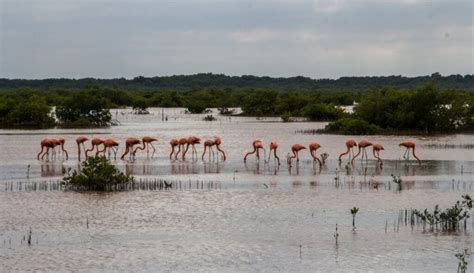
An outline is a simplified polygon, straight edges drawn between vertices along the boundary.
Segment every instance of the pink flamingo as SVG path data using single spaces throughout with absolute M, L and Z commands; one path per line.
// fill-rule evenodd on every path
M 310 143 L 308 147 L 311 155 L 313 159 L 313 161 L 318 161 L 319 165 L 322 166 L 322 162 L 321 161 L 317 156 L 317 148 L 318 150 L 321 146 L 321 145 L 315 142 L 311 143 Z
M 220 152 L 224 161 L 226 160 L 226 155 L 224 151 L 220 148 L 220 146 L 222 142 L 220 137 L 219 136 L 215 136 L 214 139 L 215 145 L 218 152 Z
M 152 158 L 156 150 L 153 144 L 153 142 L 158 141 L 158 139 L 153 137 L 148 136 L 144 136 L 142 139 L 142 147 L 138 146 L 133 152 L 133 156 L 135 156 L 138 149 L 139 150 L 144 150 L 146 146 L 147 157 L 149 154 L 149 146 L 151 146 L 153 150 L 152 154 Z
M 362 160 L 363 160 L 365 155 L 366 160 L 368 159 L 367 154 L 366 148 L 373 145 L 372 143 L 367 141 L 368 140 L 361 140 L 358 144 L 358 152 L 352 159 L 351 164 L 353 164 L 353 162 L 361 152 L 363 149 Z
M 186 138 L 182 138 L 178 140 L 178 151 L 177 151 L 175 156 L 175 160 L 179 159 L 178 158 L 179 152 L 180 154 L 181 150 L 184 155 L 184 144 L 185 146 L 188 142 L 188 139 Z
M 171 161 L 173 154 L 174 156 L 175 151 L 175 147 L 179 145 L 179 140 L 177 139 L 171 139 L 169 143 L 170 143 L 172 149 L 170 154 L 169 156 Z
M 64 147 L 65 143 L 65 139 L 63 138 L 57 138 L 58 142 L 59 140 L 61 151 L 65 153 L 66 157 L 66 160 L 68 160 L 68 153 L 65 149 Z
M 195 147 L 195 144 L 199 144 L 201 140 L 197 137 L 195 136 L 191 136 L 186 139 L 186 148 L 183 153 L 182 155 L 182 159 L 185 160 L 185 156 L 190 146 L 192 147 L 192 158 L 194 158 L 194 155 L 198 156 L 197 151 Z M 184 149 L 184 146 L 183 147 Z
M 81 144 L 85 154 L 86 149 L 84 144 L 88 139 L 88 138 L 84 136 L 80 136 L 76 138 L 76 140 L 78 151 L 78 160 L 81 161 Z
M 261 140 L 257 139 L 252 142 L 253 149 L 252 151 L 247 153 L 244 158 L 244 161 L 245 163 L 248 155 L 256 153 L 257 160 L 261 159 L 260 158 L 259 153 L 259 149 L 263 149 L 264 150 L 264 159 L 266 155 L 265 154 L 266 153 L 265 149 Z
M 279 166 L 280 164 L 280 160 L 277 154 L 278 145 L 276 141 L 274 141 L 270 143 L 269 148 L 269 154 L 268 161 L 269 163 L 272 152 L 273 150 L 273 154 L 275 159 L 278 163 Z
M 121 157 L 121 160 L 124 160 L 125 155 L 129 154 L 129 159 L 132 160 L 133 160 L 133 148 L 135 145 L 139 145 L 141 142 L 138 138 L 132 137 L 130 137 L 126 139 L 125 144 L 125 150 Z
M 41 150 L 37 155 L 37 160 L 40 160 L 40 156 L 42 153 L 41 160 L 43 160 L 44 156 L 47 155 L 49 159 L 49 150 L 52 149 L 53 149 L 53 157 L 55 153 L 54 150 L 54 148 L 58 145 L 60 145 L 59 141 L 56 139 L 50 138 L 46 138 L 42 140 L 41 140 L 40 144 L 41 146 Z M 46 151 L 44 151 L 44 150 L 46 147 Z M 43 150 L 44 152 L 43 154 Z
M 300 150 L 306 149 L 306 147 L 300 144 L 293 144 L 291 148 L 293 155 L 289 156 L 288 159 L 288 163 L 291 167 L 292 159 L 296 158 L 297 162 L 299 162 L 299 158 L 298 154 Z
M 103 150 L 99 151 L 97 151 L 97 155 L 99 153 L 103 153 L 105 157 L 105 155 L 106 149 L 108 153 L 108 158 L 110 161 L 111 153 L 111 149 L 114 153 L 114 158 L 116 161 L 116 157 L 118 149 L 119 143 L 113 139 L 109 138 L 107 139 L 105 139 L 103 145 Z
M 88 157 L 88 153 L 94 151 L 92 150 L 97 149 L 96 156 L 97 156 L 99 149 L 99 145 L 103 145 L 103 144 L 105 140 L 101 138 L 92 138 L 91 143 L 91 148 L 86 150 L 85 153 L 86 157 Z
M 409 160 L 409 150 L 412 149 L 412 153 L 415 158 L 416 158 L 419 163 L 421 163 L 421 160 L 416 156 L 415 151 L 415 143 L 411 141 L 405 140 L 398 145 L 401 147 L 405 147 L 406 149 L 406 150 L 403 157 Z
M 373 150 L 373 154 L 374 158 L 376 158 L 382 167 L 383 164 L 383 160 L 380 157 L 379 152 L 382 150 L 384 150 L 384 147 L 382 145 L 378 144 L 373 144 L 372 146 Z
M 204 141 L 204 150 L 202 156 L 202 160 L 204 160 L 204 158 L 207 148 L 209 149 L 209 160 L 211 160 L 211 153 L 214 158 L 214 152 L 212 148 L 215 144 L 215 140 L 211 139 Z
M 354 148 L 357 147 L 357 144 L 355 140 L 351 139 L 348 139 L 345 144 L 347 149 L 347 150 L 339 155 L 339 162 L 343 161 L 341 159 L 344 155 L 349 154 L 349 161 L 351 161 L 351 153 L 353 158 L 354 154 Z

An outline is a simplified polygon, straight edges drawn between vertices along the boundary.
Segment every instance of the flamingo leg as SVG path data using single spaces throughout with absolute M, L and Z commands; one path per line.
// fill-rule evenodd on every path
M 39 156 L 42 152 L 43 154 L 42 153 L 41 159 L 42 160 L 43 160 L 46 153 L 47 153 L 48 147 L 46 147 L 46 151 L 43 153 L 43 149 L 43 147 L 40 153 L 39 155 L 38 153 L 38 158 Z
M 41 146 L 41 150 L 37 155 L 37 160 L 40 160 L 40 156 L 43 152 L 45 146 Z
M 170 160 L 172 160 L 172 156 L 174 153 L 175 147 L 176 146 L 172 145 L 171 144 L 172 150 L 169 156 Z
M 181 145 L 178 145 L 178 149 L 175 155 L 175 160 L 179 159 L 178 158 L 178 156 L 181 150 Z
M 156 149 L 153 144 L 154 143 L 150 143 L 151 146 L 153 150 L 152 155 L 152 159 L 156 151 Z
M 407 158 L 406 156 L 409 149 L 407 148 L 406 148 L 404 153 L 403 156 L 404 159 L 408 159 Z
M 204 156 L 205 156 L 207 150 L 207 146 L 205 144 L 204 149 L 202 156 L 202 160 L 204 160 Z
M 278 165 L 280 165 L 280 160 L 278 156 L 277 157 L 277 152 L 275 148 L 274 151 L 274 156 L 276 161 L 278 161 Z

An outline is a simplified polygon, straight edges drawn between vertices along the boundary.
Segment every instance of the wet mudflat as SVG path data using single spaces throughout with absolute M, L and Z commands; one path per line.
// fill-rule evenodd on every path
M 324 127 L 324 123 L 281 123 L 272 118 L 261 120 L 242 117 L 220 117 L 214 122 L 204 122 L 200 115 L 183 115 L 181 109 L 164 110 L 169 121 L 162 121 L 161 109 L 152 109 L 154 115 L 136 116 L 117 110 L 117 117 L 122 124 L 108 129 L 86 130 L 67 130 L 63 129 L 34 131 L 0 130 L 3 153 L 0 162 L 0 258 L 4 270 L 111 271 L 263 271 L 374 272 L 454 272 L 457 268 L 457 260 L 453 255 L 462 249 L 473 245 L 473 218 L 468 220 L 467 229 L 454 234 L 428 233 L 419 225 L 412 227 L 399 220 L 400 210 L 431 208 L 438 203 L 443 208 L 453 205 L 464 194 L 474 195 L 474 152 L 469 148 L 474 142 L 474 135 L 461 135 L 410 138 L 417 143 L 417 152 L 423 164 L 403 161 L 403 150 L 397 144 L 406 138 L 402 136 L 369 136 L 368 140 L 382 144 L 385 148 L 380 155 L 386 160 L 383 168 L 377 167 L 369 149 L 369 162 L 357 161 L 354 166 L 338 165 L 337 158 L 349 136 L 299 134 L 295 131 Z M 75 168 L 78 164 L 74 140 L 78 135 L 112 137 L 122 143 L 118 153 L 123 152 L 123 141 L 129 136 L 153 135 L 159 137 L 156 154 L 147 156 L 145 152 L 139 152 L 134 162 L 113 160 L 121 169 L 141 180 L 165 179 L 173 182 L 173 187 L 165 190 L 144 190 L 110 193 L 81 193 L 52 190 L 24 191 L 5 187 L 10 183 L 24 183 L 39 181 L 55 181 L 61 178 L 63 168 Z M 194 135 L 204 139 L 220 135 L 229 160 L 203 160 L 169 161 L 169 139 Z M 330 155 L 323 169 L 313 164 L 308 152 L 300 153 L 301 161 L 289 169 L 284 159 L 293 143 L 307 144 L 313 140 L 323 145 L 318 154 L 326 152 Z M 278 141 L 282 164 L 278 168 L 273 160 L 265 164 L 263 159 L 258 162 L 252 156 L 245 165 L 242 159 L 254 138 L 261 138 L 266 147 L 271 140 Z M 40 138 L 64 136 L 70 160 L 36 161 Z M 356 232 L 352 232 L 352 217 L 349 211 L 354 206 L 361 208 L 356 218 Z M 392 181 L 391 173 L 403 178 L 401 191 Z M 337 245 L 334 238 L 336 223 L 339 235 Z M 31 246 L 26 242 L 31 227 Z

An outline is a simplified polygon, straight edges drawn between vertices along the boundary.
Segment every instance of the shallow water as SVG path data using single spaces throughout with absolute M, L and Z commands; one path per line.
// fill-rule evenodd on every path
M 0 160 L 0 259 L 4 271 L 149 271 L 247 271 L 388 272 L 456 272 L 458 260 L 453 256 L 464 247 L 472 248 L 474 222 L 469 218 L 466 230 L 455 234 L 425 233 L 421 226 L 412 227 L 398 224 L 398 211 L 413 208 L 431 208 L 438 203 L 442 207 L 450 206 L 464 194 L 473 194 L 474 152 L 466 147 L 474 143 L 474 135 L 460 135 L 412 138 L 417 144 L 417 153 L 423 164 L 401 160 L 404 151 L 397 144 L 406 138 L 402 136 L 371 136 L 366 139 L 384 145 L 381 155 L 385 160 L 384 169 L 376 167 L 369 150 L 369 161 L 363 164 L 358 160 L 353 168 L 337 162 L 337 155 L 344 150 L 344 141 L 351 136 L 296 134 L 297 130 L 322 128 L 325 123 L 279 123 L 277 118 L 256 119 L 244 117 L 220 117 L 214 122 L 204 122 L 201 115 L 183 115 L 183 109 L 165 109 L 169 121 L 162 121 L 161 109 L 152 109 L 155 115 L 137 116 L 116 111 L 121 125 L 108 129 L 86 130 L 69 130 L 61 129 L 32 131 L 0 130 L 3 155 Z M 161 191 L 139 191 L 103 194 L 54 191 L 9 191 L 3 186 L 12 181 L 60 180 L 63 168 L 74 168 L 78 165 L 74 140 L 78 135 L 112 137 L 122 142 L 129 136 L 153 135 L 159 138 L 156 155 L 147 159 L 146 152 L 139 152 L 135 162 L 113 161 L 124 171 L 142 180 L 160 178 L 175 181 L 173 189 Z M 172 138 L 194 135 L 204 138 L 220 135 L 229 160 L 224 162 L 193 160 L 170 162 L 168 141 Z M 313 165 L 308 152 L 301 153 L 301 161 L 289 170 L 284 159 L 292 143 L 307 144 L 314 140 L 324 146 L 318 153 L 327 152 L 330 156 L 323 169 Z M 278 140 L 282 164 L 278 169 L 272 159 L 267 165 L 250 157 L 246 164 L 241 160 L 255 138 L 261 138 L 267 146 L 270 140 Z M 36 161 L 42 137 L 65 136 L 70 160 Z M 361 208 L 356 218 L 356 233 L 352 233 L 352 218 L 349 211 L 354 206 Z M 400 175 L 403 181 L 401 190 L 393 183 L 390 174 Z M 32 243 L 29 247 L 24 238 L 31 227 Z M 334 237 L 336 223 L 339 235 L 337 245 Z M 470 271 L 474 267 L 470 257 Z

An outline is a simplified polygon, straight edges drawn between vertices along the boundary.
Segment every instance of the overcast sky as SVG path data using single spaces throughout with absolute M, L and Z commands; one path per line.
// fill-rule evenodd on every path
M 472 74 L 474 61 L 473 36 L 474 0 L 427 1 L 423 0 L 248 0 L 75 0 L 0 0 L 0 77 L 14 78 L 89 77 L 107 78 L 201 73 L 206 72 L 240 75 L 249 74 L 283 77 L 300 75 L 316 78 L 337 78 L 343 76 L 389 75 L 419 76 L 439 72 L 443 74 Z

